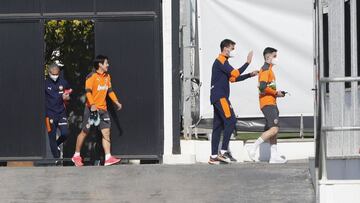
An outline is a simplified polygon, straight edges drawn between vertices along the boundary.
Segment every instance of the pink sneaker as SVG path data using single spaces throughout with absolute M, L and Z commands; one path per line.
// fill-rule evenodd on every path
M 72 161 L 75 165 L 75 166 L 79 167 L 84 165 L 82 161 L 82 160 L 81 156 L 73 156 L 71 160 L 72 160 Z
M 122 160 L 117 158 L 116 158 L 113 156 L 110 157 L 110 158 L 105 161 L 104 165 L 107 166 L 113 165 L 120 162 Z

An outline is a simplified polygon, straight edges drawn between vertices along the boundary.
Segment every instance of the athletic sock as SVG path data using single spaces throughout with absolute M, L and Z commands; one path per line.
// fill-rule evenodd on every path
M 228 151 L 226 150 L 220 150 L 220 152 L 222 155 L 226 153 Z
M 111 153 L 105 155 L 105 160 L 107 160 L 111 157 Z
M 215 159 L 217 156 L 218 155 L 211 155 L 211 158 Z
M 260 137 L 255 141 L 254 146 L 254 150 L 256 151 L 260 145 L 261 144 L 265 141 Z
M 278 154 L 277 153 L 277 144 L 271 144 L 271 148 L 270 146 L 271 150 L 271 156 L 274 155 Z
M 74 157 L 80 156 L 80 152 L 75 152 L 74 155 Z

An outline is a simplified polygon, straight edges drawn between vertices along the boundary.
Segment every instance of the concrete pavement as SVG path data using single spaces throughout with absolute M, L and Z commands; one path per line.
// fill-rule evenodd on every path
M 14 168 L 4 167 L 0 168 L 0 178 L 1 182 L 0 193 L 0 202 L 104 202 L 234 202 L 299 202 L 303 203 L 314 202 L 314 191 L 310 179 L 308 169 L 308 163 L 293 163 L 282 165 L 271 165 L 263 163 L 248 163 L 212 166 L 206 164 L 184 165 L 122 165 L 107 167 L 84 167 L 80 168 L 70 167 L 48 167 Z

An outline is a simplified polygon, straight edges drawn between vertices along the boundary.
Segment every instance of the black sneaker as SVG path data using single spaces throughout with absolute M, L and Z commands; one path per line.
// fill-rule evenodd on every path
M 237 162 L 237 158 L 236 160 L 232 155 L 231 152 L 225 152 L 225 154 L 228 158 L 229 156 L 230 161 L 233 162 Z
M 55 162 L 55 166 L 63 166 L 63 160 L 58 160 L 56 161 Z
M 213 158 L 210 156 L 210 158 L 208 162 L 209 164 L 214 165 L 219 165 L 220 164 L 220 160 L 217 158 L 219 157 Z
M 217 159 L 218 159 L 223 163 L 231 163 L 231 161 L 227 154 L 225 153 L 223 154 L 219 153 L 218 157 L 217 155 Z

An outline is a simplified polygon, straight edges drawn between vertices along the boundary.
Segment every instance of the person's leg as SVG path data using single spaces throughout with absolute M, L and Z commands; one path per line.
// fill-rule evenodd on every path
M 77 138 L 75 150 L 75 152 L 74 156 L 80 156 L 81 147 L 82 147 L 84 141 L 88 134 L 90 130 L 91 125 L 88 122 L 90 115 L 90 111 L 88 107 L 85 107 L 84 111 L 83 120 L 83 121 L 81 125 L 81 129 L 82 129 Z
M 265 119 L 266 122 L 264 130 L 266 131 L 262 133 L 262 134 L 255 142 L 253 146 L 249 147 L 246 148 L 250 159 L 255 162 L 255 158 L 256 152 L 260 145 L 267 140 L 268 140 L 275 136 L 278 132 L 278 122 L 279 124 L 278 115 L 277 117 L 275 113 L 274 115 L 274 108 L 277 106 L 266 106 L 261 109 L 262 113 L 263 112 Z
M 107 166 L 115 164 L 119 162 L 120 162 L 121 159 L 116 158 L 111 155 L 111 143 L 110 136 L 111 122 L 109 113 L 106 111 L 102 111 L 102 109 L 99 113 L 101 121 L 100 122 L 100 127 L 102 135 L 102 144 L 104 149 L 105 155 L 105 161 L 104 165 Z
M 82 130 L 78 136 L 77 139 L 76 143 L 75 152 L 72 158 L 72 162 L 76 165 L 74 166 L 83 166 L 82 158 L 80 154 L 81 148 L 85 139 L 88 134 L 88 132 L 83 130 Z
M 79 154 L 80 156 L 80 152 L 85 139 L 87 137 L 88 133 L 89 132 L 85 132 L 83 129 L 79 134 L 77 138 L 75 150 L 75 154 Z
M 57 121 L 56 121 L 52 118 L 48 118 L 50 119 L 46 119 L 48 120 L 46 121 L 50 123 L 46 125 L 51 127 L 48 130 L 48 134 L 50 149 L 54 158 L 58 158 L 60 157 L 60 153 L 59 153 L 57 144 L 56 139 L 57 127 Z
M 220 101 L 216 102 L 214 105 L 214 109 L 218 114 L 218 120 L 221 120 L 222 128 L 224 129 L 223 134 L 222 146 L 220 152 L 217 157 L 217 159 L 223 162 L 230 163 L 231 161 L 229 157 L 226 152 L 227 152 L 229 142 L 231 135 L 234 130 L 236 120 L 229 101 L 225 98 L 221 98 Z M 218 152 L 220 136 L 221 130 L 220 133 L 218 132 L 214 132 L 219 134 L 215 134 L 215 139 L 216 139 L 213 143 L 213 152 L 211 153 L 215 153 L 215 148 L 217 153 Z
M 274 142 L 273 138 L 274 139 L 276 140 L 276 136 L 279 130 L 279 120 L 277 108 L 276 106 L 269 105 L 271 106 L 265 106 L 262 110 L 263 113 L 266 121 L 265 130 L 262 134 L 256 141 L 254 145 L 254 150 L 256 151 L 259 146 L 264 142 L 270 139 L 273 139 L 269 141 L 272 142 Z
M 213 109 L 214 107 L 213 125 L 213 127 L 211 139 L 211 154 L 214 159 L 218 154 L 218 151 L 220 139 L 221 133 L 223 129 L 223 124 L 222 119 L 220 115 L 221 112 L 218 111 L 218 108 L 215 107 L 216 104 L 214 104 Z
M 234 115 L 233 118 L 229 119 L 227 119 L 224 123 L 224 135 L 221 149 L 221 153 L 225 153 L 228 149 L 229 148 L 229 144 L 231 136 L 234 131 L 235 126 L 236 122 L 236 119 Z
M 68 125 L 66 117 L 62 117 L 58 124 L 58 127 L 60 131 L 60 136 L 57 140 L 56 143 L 57 141 L 57 146 L 61 145 L 67 138 L 69 133 Z
M 84 141 L 88 134 L 90 129 L 90 125 L 88 124 L 88 120 L 90 115 L 90 111 L 88 107 L 85 107 L 83 119 L 82 126 L 81 124 L 82 129 L 77 138 L 75 150 L 75 152 L 72 158 L 72 160 L 76 166 L 83 166 L 82 158 L 81 158 L 80 154 L 81 148 L 84 142 Z
M 272 138 L 275 138 L 276 141 L 276 136 L 279 130 L 279 127 L 271 127 L 270 129 L 262 133 L 261 138 L 265 141 L 266 141 Z
M 229 145 L 229 144 L 231 136 L 235 129 L 236 122 L 236 118 L 232 107 L 230 102 L 228 101 L 227 101 L 229 105 L 230 115 L 231 113 L 230 117 L 223 118 L 224 124 L 224 132 L 222 145 L 221 149 L 221 153 L 223 154 L 228 151 Z
M 208 162 L 210 164 L 219 164 L 221 160 L 218 159 L 218 152 L 220 140 L 221 133 L 223 129 L 223 123 L 221 118 L 220 113 L 216 107 L 217 104 L 213 104 L 213 126 L 211 138 L 211 154 L 210 158 Z
M 264 110 L 264 115 L 266 114 L 268 126 L 272 126 L 271 127 L 270 129 L 265 131 L 261 137 L 264 141 L 269 140 L 271 149 L 271 154 L 275 154 L 277 151 L 277 136 L 279 129 L 279 112 L 277 106 L 270 106 L 265 109 Z
M 270 152 L 271 154 L 269 155 L 274 156 L 276 153 L 277 155 L 277 135 L 274 136 L 269 139 L 270 147 Z
M 278 129 L 276 134 L 272 137 L 270 139 L 271 154 L 270 158 L 269 163 L 286 163 L 287 161 L 285 156 L 282 156 L 278 153 L 277 148 L 277 136 L 279 129 L 279 122 L 275 123 L 277 124 Z M 279 120 L 279 111 L 277 107 L 278 106 L 276 106 L 273 111 L 274 111 L 273 113 L 275 116 L 275 120 Z
M 101 130 L 102 136 L 102 145 L 104 149 L 105 154 L 107 157 L 110 153 L 111 155 L 111 150 L 110 133 L 110 128 L 106 128 Z

